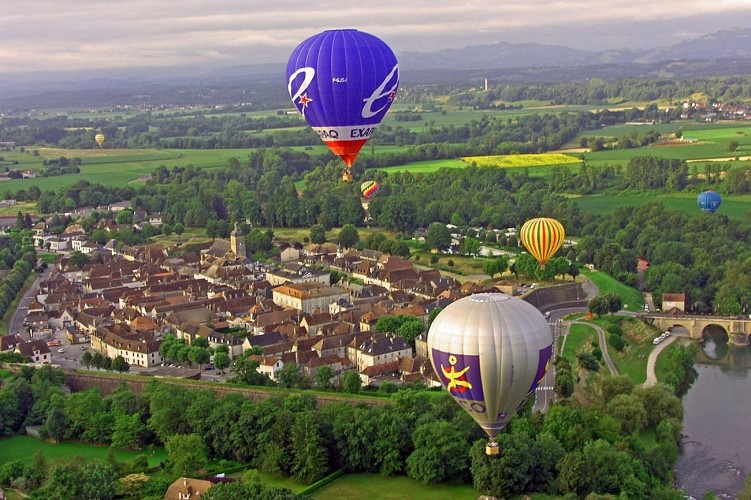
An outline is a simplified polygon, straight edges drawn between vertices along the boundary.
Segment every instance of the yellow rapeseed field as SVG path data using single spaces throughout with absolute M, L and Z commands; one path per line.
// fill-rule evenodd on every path
M 461 158 L 461 160 L 469 164 L 475 163 L 478 166 L 492 166 L 502 168 L 533 167 L 553 165 L 572 164 L 582 163 L 580 159 L 569 155 L 558 153 L 546 153 L 542 154 L 526 154 L 504 155 L 474 156 Z

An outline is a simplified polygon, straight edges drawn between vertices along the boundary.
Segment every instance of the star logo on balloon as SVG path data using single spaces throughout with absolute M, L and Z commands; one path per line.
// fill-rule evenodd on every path
M 304 94 L 299 97 L 299 101 L 298 101 L 303 107 L 307 107 L 308 104 L 314 100 L 306 95 L 308 94 Z

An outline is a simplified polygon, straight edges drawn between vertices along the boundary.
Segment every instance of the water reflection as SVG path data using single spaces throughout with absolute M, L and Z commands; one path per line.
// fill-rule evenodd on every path
M 742 488 L 746 474 L 751 471 L 751 434 L 746 431 L 745 418 L 739 419 L 738 415 L 751 415 L 751 383 L 747 380 L 751 361 L 751 347 L 728 346 L 726 333 L 721 329 L 707 332 L 698 352 L 695 367 L 699 376 L 683 399 L 684 411 L 684 437 L 681 444 L 681 455 L 676 466 L 676 478 L 679 487 L 683 487 L 693 498 L 701 498 L 708 491 L 714 492 L 718 498 L 734 498 Z

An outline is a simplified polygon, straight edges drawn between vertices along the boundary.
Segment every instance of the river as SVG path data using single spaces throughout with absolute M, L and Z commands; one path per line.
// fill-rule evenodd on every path
M 700 499 L 707 491 L 711 491 L 719 498 L 734 499 L 743 487 L 746 475 L 751 472 L 751 382 L 749 375 L 751 365 L 751 347 L 735 347 L 727 345 L 727 337 L 724 332 L 711 332 L 702 343 L 695 366 L 699 376 L 683 399 L 684 411 L 684 437 L 681 444 L 681 455 L 676 466 L 676 486 L 685 489 L 692 497 Z

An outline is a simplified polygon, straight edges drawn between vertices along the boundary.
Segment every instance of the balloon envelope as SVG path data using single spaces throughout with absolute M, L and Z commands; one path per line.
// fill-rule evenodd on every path
M 547 371 L 551 359 L 553 339 L 547 320 L 534 306 L 522 300 L 500 293 L 483 293 L 462 298 L 446 307 L 433 321 L 428 334 L 428 351 L 434 371 L 449 394 L 483 429 L 491 439 L 495 437 L 538 385 Z
M 375 195 L 378 191 L 380 186 L 379 186 L 378 182 L 370 180 L 372 181 L 366 181 L 361 184 L 361 192 L 364 198 L 368 199 Z
M 100 133 L 95 135 L 95 140 L 99 146 L 102 146 L 105 140 L 105 135 Z
M 372 134 L 390 107 L 395 97 L 399 79 L 398 63 L 392 50 L 380 39 L 370 34 L 352 29 L 324 31 L 305 40 L 294 50 L 289 59 L 286 70 L 289 94 L 294 104 L 308 123 L 334 153 L 341 157 L 350 169 L 359 151 Z
M 565 232 L 563 227 L 557 220 L 549 218 L 535 218 L 525 222 L 520 231 L 520 239 L 524 246 L 535 259 L 544 267 L 545 263 L 559 250 L 563 243 L 565 236 Z
M 722 201 L 721 196 L 717 193 L 711 190 L 707 190 L 699 194 L 697 198 L 697 202 L 700 209 L 708 213 L 714 213 L 719 207 Z

